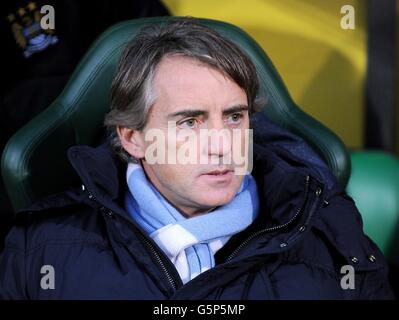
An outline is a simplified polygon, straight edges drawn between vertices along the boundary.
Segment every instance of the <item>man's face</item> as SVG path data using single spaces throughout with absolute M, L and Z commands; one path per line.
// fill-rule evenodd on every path
M 153 82 L 156 99 L 154 104 L 151 108 L 146 126 L 142 131 L 135 131 L 133 135 L 144 153 L 148 151 L 151 144 L 154 145 L 154 140 L 148 141 L 148 133 L 155 129 L 163 134 L 166 142 L 160 146 L 166 150 L 157 150 L 158 155 L 162 153 L 167 154 L 175 144 L 178 155 L 176 161 L 166 158 L 166 163 L 153 163 L 148 157 L 141 160 L 148 178 L 161 194 L 181 212 L 187 216 L 208 212 L 214 208 L 230 202 L 237 192 L 244 176 L 235 174 L 234 170 L 236 166 L 232 157 L 237 148 L 241 155 L 241 149 L 244 143 L 244 133 L 249 127 L 249 121 L 247 99 L 246 93 L 234 82 L 218 71 L 193 59 L 181 56 L 164 57 L 158 66 Z M 184 144 L 187 146 L 187 135 L 199 139 L 189 145 L 195 149 L 194 161 L 182 164 L 179 158 L 179 151 Z M 200 134 L 208 129 L 221 134 L 216 140 Z M 238 139 L 233 139 L 233 132 L 239 132 Z M 230 138 L 225 139 L 230 133 Z

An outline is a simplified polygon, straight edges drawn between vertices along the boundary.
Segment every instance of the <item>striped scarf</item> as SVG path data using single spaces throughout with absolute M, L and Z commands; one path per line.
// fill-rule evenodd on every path
M 125 207 L 133 218 L 158 245 L 165 253 L 176 267 L 183 283 L 190 281 L 201 273 L 215 266 L 214 254 L 235 234 L 249 226 L 256 217 L 258 212 L 259 203 L 256 184 L 254 178 L 250 175 L 246 175 L 239 190 L 231 202 L 208 213 L 190 218 L 186 218 L 163 197 L 146 177 L 141 165 L 130 163 L 127 170 L 127 179 L 128 189 L 125 199 Z

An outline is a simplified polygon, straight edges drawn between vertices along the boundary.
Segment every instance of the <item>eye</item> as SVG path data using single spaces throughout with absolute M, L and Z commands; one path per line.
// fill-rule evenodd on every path
M 242 118 L 243 118 L 243 114 L 241 113 L 233 113 L 235 114 L 231 114 L 228 118 L 228 122 L 232 124 L 236 124 L 240 123 Z
M 195 128 L 198 123 L 197 119 L 193 118 L 189 118 L 189 119 L 184 120 L 179 123 L 179 126 L 183 128 Z

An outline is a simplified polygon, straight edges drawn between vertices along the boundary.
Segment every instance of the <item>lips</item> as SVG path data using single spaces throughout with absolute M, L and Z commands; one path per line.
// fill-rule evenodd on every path
M 201 175 L 201 179 L 205 179 L 204 180 L 207 184 L 220 187 L 228 186 L 231 182 L 233 178 L 234 174 L 234 171 L 229 169 L 216 169 L 205 173 Z
M 224 175 L 228 173 L 233 171 L 234 170 L 225 169 L 223 170 L 215 170 L 205 173 L 205 175 L 213 175 L 217 176 Z

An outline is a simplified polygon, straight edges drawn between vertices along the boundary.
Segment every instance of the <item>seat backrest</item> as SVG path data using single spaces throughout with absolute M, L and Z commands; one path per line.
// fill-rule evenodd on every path
M 18 210 L 27 206 L 39 197 L 60 191 L 78 182 L 77 178 L 67 160 L 66 151 L 70 146 L 81 144 L 96 145 L 104 136 L 103 118 L 109 109 L 110 87 L 121 51 L 130 39 L 145 25 L 166 23 L 171 17 L 157 17 L 140 19 L 123 22 L 112 27 L 106 31 L 96 40 L 75 70 L 68 83 L 58 98 L 44 111 L 17 132 L 10 140 L 4 150 L 2 158 L 2 175 L 14 209 Z M 267 97 L 267 106 L 263 110 L 275 122 L 304 138 L 326 162 L 342 186 L 346 185 L 350 172 L 350 160 L 344 145 L 336 135 L 320 123 L 299 109 L 295 104 L 270 60 L 257 43 L 247 34 L 236 26 L 215 20 L 199 19 L 201 23 L 215 29 L 242 48 L 252 59 L 258 71 L 261 85 L 261 94 Z

